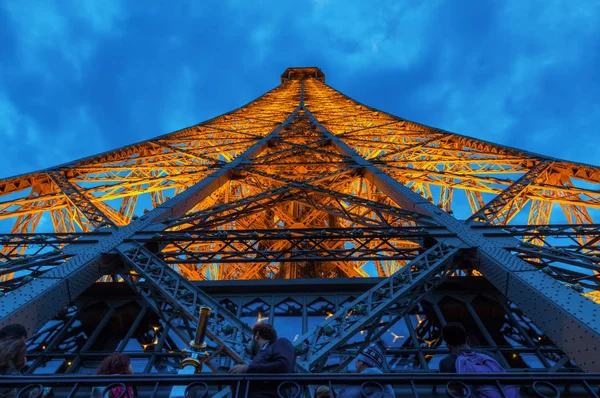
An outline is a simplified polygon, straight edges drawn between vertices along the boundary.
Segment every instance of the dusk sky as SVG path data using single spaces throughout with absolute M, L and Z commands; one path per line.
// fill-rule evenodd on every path
M 239 1 L 171 2 L 100 1 L 18 1 L 4 1 L 0 7 L 0 97 L 1 177 L 37 170 L 163 134 L 216 116 L 248 102 L 278 84 L 279 75 L 289 66 L 318 66 L 325 72 L 328 84 L 359 101 L 401 117 L 459 133 L 570 160 L 599 165 L 600 123 L 600 1 L 593 0 L 532 2 L 518 0 L 488 1 L 346 1 L 266 2 Z

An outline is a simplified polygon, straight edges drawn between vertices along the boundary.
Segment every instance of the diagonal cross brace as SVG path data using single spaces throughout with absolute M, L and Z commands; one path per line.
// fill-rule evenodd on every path
M 342 153 L 349 156 L 364 169 L 365 177 L 404 208 L 419 210 L 431 216 L 434 220 L 454 234 L 468 247 L 476 247 L 480 256 L 479 270 L 495 287 L 520 308 L 568 355 L 585 371 L 600 371 L 600 363 L 597 359 L 600 352 L 600 306 L 551 277 L 537 271 L 535 267 L 518 258 L 505 249 L 507 243 L 488 239 L 470 223 L 455 218 L 397 181 L 360 155 L 319 123 L 309 111 L 305 109 L 311 120 L 332 142 Z M 572 332 L 566 333 L 564 325 L 577 332 L 579 339 L 572 339 Z M 521 242 L 514 238 L 514 246 L 518 246 Z
M 292 121 L 299 111 L 297 107 L 285 121 L 232 161 L 178 195 L 162 204 L 126 226 L 109 229 L 110 234 L 99 237 L 97 243 L 74 248 L 72 252 L 73 257 L 62 265 L 54 268 L 26 285 L 0 298 L 0 326 L 10 323 L 19 323 L 33 331 L 55 315 L 108 271 L 102 268 L 105 264 L 102 255 L 115 249 L 140 231 L 163 231 L 166 225 L 161 222 L 168 218 L 182 216 L 199 202 L 225 183 L 231 178 L 231 172 L 245 161 L 260 153 L 271 139 L 279 135 L 280 131 Z
M 469 217 L 467 221 L 470 222 L 479 221 L 487 223 L 493 223 L 502 224 L 505 220 L 496 221 L 502 213 L 505 208 L 520 195 L 524 194 L 528 186 L 536 181 L 535 180 L 551 166 L 553 161 L 545 159 L 539 162 L 532 168 L 508 187 L 501 193 L 474 214 Z
M 439 285 L 456 267 L 452 267 L 452 260 L 459 250 L 442 242 L 435 245 L 419 256 L 397 272 L 385 279 L 319 325 L 312 331 L 298 338 L 297 349 L 302 354 L 300 362 L 303 366 L 312 370 L 322 369 L 330 353 L 342 346 L 358 333 L 362 331 L 368 330 L 366 337 L 360 345 L 359 350 L 381 336 L 392 325 L 409 311 L 434 287 Z M 383 320 L 384 316 L 389 316 L 389 320 Z
M 65 195 L 71 204 L 85 216 L 94 227 L 116 226 L 110 218 L 100 210 L 73 184 L 60 172 L 56 170 L 52 170 L 45 172 L 49 177 L 58 187 L 63 195 Z
M 144 283 L 151 284 L 154 290 L 160 294 L 162 298 L 175 308 L 194 325 L 198 323 L 199 317 L 199 310 L 201 306 L 207 306 L 212 309 L 207 328 L 207 336 L 221 348 L 230 358 L 239 363 L 247 363 L 248 355 L 245 350 L 245 346 L 252 337 L 252 332 L 249 326 L 211 297 L 195 286 L 188 280 L 143 246 L 135 241 L 126 251 L 119 248 L 117 250 L 124 260 L 139 276 L 138 283 Z M 298 370 L 302 372 L 307 372 L 299 365 Z
M 152 284 L 155 290 L 159 292 L 171 305 L 180 309 L 182 314 L 194 325 L 199 322 L 199 310 L 201 306 L 207 306 L 211 308 L 212 312 L 208 322 L 207 334 L 219 347 L 223 347 L 227 355 L 237 362 L 245 363 L 247 358 L 244 349 L 246 343 L 251 339 L 252 333 L 250 328 L 238 318 L 215 300 L 192 284 L 189 280 L 170 267 L 154 254 L 139 244 L 134 242 L 128 250 L 116 249 L 124 260 L 143 279 L 143 283 Z M 141 283 L 139 278 L 137 283 Z

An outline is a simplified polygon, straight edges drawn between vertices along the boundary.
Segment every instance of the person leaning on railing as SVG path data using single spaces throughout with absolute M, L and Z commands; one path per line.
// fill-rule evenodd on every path
M 129 356 L 121 353 L 114 353 L 102 360 L 97 370 L 96 375 L 128 375 L 133 374 L 133 370 L 131 364 Z M 125 386 L 126 390 L 120 386 L 115 386 L 109 389 L 111 390 L 105 392 L 106 387 L 93 387 L 91 397 L 94 398 L 100 398 L 104 396 L 108 393 L 108 398 L 117 398 L 122 396 L 124 398 L 133 398 L 137 397 L 137 392 L 134 386 Z
M 471 349 L 469 340 L 466 330 L 463 325 L 457 322 L 451 322 L 442 327 L 442 336 L 451 353 L 440 361 L 439 371 L 443 373 L 474 374 L 504 373 L 506 372 L 498 360 L 493 354 L 481 351 L 477 352 Z M 497 397 L 512 398 L 518 398 L 520 395 L 518 386 L 507 385 L 502 387 L 502 391 L 499 390 L 497 385 L 474 385 L 468 386 L 472 397 L 486 397 L 493 398 Z M 457 393 L 464 393 L 462 386 Z
M 367 374 L 383 374 L 382 370 L 386 361 L 383 344 L 380 340 L 371 344 L 360 352 L 357 358 L 356 365 L 356 371 L 362 375 Z M 374 396 L 384 398 L 395 398 L 395 393 L 391 385 L 386 385 L 380 386 L 375 383 L 365 383 L 364 385 L 348 386 L 338 392 L 337 397 L 350 398 L 358 398 Z
M 0 342 L 0 375 L 9 376 L 21 376 L 21 371 L 25 366 L 27 361 L 26 357 L 27 349 L 25 342 L 21 339 L 11 339 Z M 11 398 L 17 395 L 17 389 L 5 388 L 0 390 L 0 397 L 7 398 Z
M 252 363 L 248 365 L 241 364 L 235 365 L 229 370 L 229 373 L 269 373 L 273 374 L 290 373 L 295 373 L 295 363 L 296 359 L 293 345 L 289 339 L 285 338 L 278 338 L 277 333 L 273 326 L 267 323 L 258 323 L 253 326 L 252 331 L 253 335 L 250 350 L 253 357 Z M 259 384 L 251 384 L 250 389 L 249 397 L 256 398 L 278 398 L 277 383 L 261 383 Z

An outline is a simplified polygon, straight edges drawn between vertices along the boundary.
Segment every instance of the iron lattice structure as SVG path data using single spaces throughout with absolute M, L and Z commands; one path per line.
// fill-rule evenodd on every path
M 390 369 L 435 369 L 435 357 L 447 352 L 440 339 L 440 326 L 451 320 L 468 323 L 475 345 L 496 351 L 506 366 L 554 371 L 568 368 L 600 373 L 599 253 L 600 227 L 591 220 L 600 207 L 600 168 L 551 158 L 411 122 L 356 102 L 325 84 L 325 75 L 317 68 L 288 68 L 281 77 L 281 85 L 237 110 L 173 133 L 52 168 L 0 180 L 0 219 L 7 232 L 0 236 L 0 324 L 21 323 L 31 329 L 29 373 L 80 372 L 110 351 L 123 351 L 142 361 L 141 372 L 173 372 L 193 332 L 202 304 L 214 309 L 208 325 L 209 368 L 217 373 L 248 359 L 244 348 L 250 337 L 249 325 L 257 319 L 274 321 L 277 327 L 293 324 L 299 372 L 343 370 L 361 348 L 377 337 L 390 339 Z M 536 357 L 536 366 L 525 358 Z

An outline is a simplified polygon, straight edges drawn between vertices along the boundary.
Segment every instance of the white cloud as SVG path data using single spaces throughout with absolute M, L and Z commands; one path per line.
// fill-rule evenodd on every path
M 168 132 L 183 128 L 199 122 L 198 117 L 199 112 L 198 105 L 198 96 L 200 95 L 197 90 L 198 76 L 189 65 L 183 65 L 169 86 L 169 92 L 163 100 L 163 105 L 161 114 L 162 126 L 162 131 Z
M 55 129 L 50 129 L 41 125 L 29 116 L 21 112 L 6 95 L 0 93 L 0 137 L 2 141 L 3 155 L 0 159 L 1 178 L 45 168 L 68 162 L 83 157 L 107 150 L 108 146 L 94 118 L 87 107 L 81 106 L 62 115 L 59 126 Z
M 11 100 L 4 93 L 0 92 L 0 136 L 4 142 L 12 141 L 24 144 L 35 144 L 39 138 L 37 125 L 31 118 L 26 115 L 20 113 L 16 108 Z
M 59 1 L 46 1 L 24 0 L 23 1 L 6 3 L 9 19 L 9 24 L 14 30 L 14 36 L 17 41 L 20 65 L 23 70 L 44 76 L 46 80 L 51 80 L 52 76 L 46 61 L 57 54 L 65 60 L 80 77 L 85 64 L 95 52 L 98 41 L 118 33 L 117 23 L 125 16 L 119 1 L 101 2 L 90 0 L 70 3 Z
M 442 49 L 435 76 L 418 90 L 416 101 L 439 106 L 439 112 L 431 116 L 430 123 L 455 132 L 554 156 L 584 161 L 573 152 L 581 152 L 583 148 L 572 146 L 571 151 L 551 143 L 595 125 L 590 119 L 596 116 L 590 110 L 594 105 L 580 105 L 576 99 L 569 105 L 562 97 L 559 102 L 568 107 L 563 115 L 558 115 L 540 106 L 549 105 L 557 98 L 543 98 L 550 93 L 561 93 L 559 88 L 547 88 L 546 83 L 568 85 L 552 79 L 570 75 L 570 69 L 584 66 L 590 49 L 588 43 L 597 43 L 600 28 L 596 22 L 600 9 L 600 3 L 587 7 L 559 1 L 549 1 L 542 6 L 517 0 L 502 2 L 502 8 L 493 14 L 489 36 L 484 41 L 488 47 L 467 48 L 459 42 L 449 41 Z M 585 157 L 591 162 L 598 152 L 594 147 L 587 147 Z M 534 126 L 535 131 L 518 131 L 523 125 Z M 529 116 L 527 110 L 536 113 Z M 518 142 L 511 141 L 518 137 Z
M 404 2 L 378 2 L 350 1 L 348 4 L 317 2 L 312 14 L 311 30 L 320 29 L 321 31 L 319 39 L 326 43 L 319 46 L 331 50 L 330 56 L 332 61 L 336 61 L 341 64 L 350 64 L 355 67 L 383 64 L 388 67 L 407 68 L 414 64 L 423 54 L 429 37 L 428 30 L 434 22 L 435 12 L 441 1 L 431 1 L 418 3 Z
M 46 143 L 38 146 L 43 149 L 36 153 L 36 157 L 39 163 L 43 167 L 49 167 L 72 161 L 80 158 L 100 153 L 109 149 L 108 145 L 104 140 L 102 131 L 98 128 L 98 124 L 88 108 L 82 105 L 70 111 L 68 115 L 63 115 L 61 124 L 57 131 L 52 131 L 44 130 L 41 135 Z

